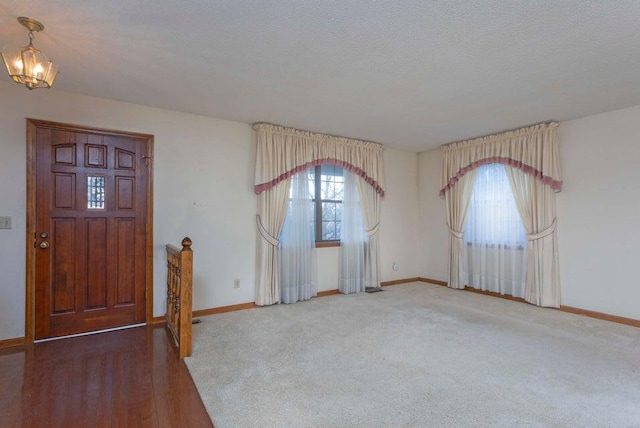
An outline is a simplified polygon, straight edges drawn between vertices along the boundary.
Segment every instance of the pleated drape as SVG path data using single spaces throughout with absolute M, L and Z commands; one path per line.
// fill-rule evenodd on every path
M 445 197 L 447 221 L 447 226 L 449 230 L 449 242 L 448 285 L 450 288 L 461 289 L 465 288 L 463 259 L 464 251 L 463 229 L 477 171 L 473 170 L 461 177 L 454 187 L 450 188 Z
M 525 279 L 525 300 L 535 305 L 556 308 L 560 306 L 560 285 L 558 247 L 556 228 L 557 222 L 555 193 L 550 187 L 517 169 L 507 167 L 506 171 L 510 181 L 518 210 L 527 233 L 527 267 Z
M 280 294 L 277 251 L 279 239 L 286 213 L 290 187 L 290 179 L 282 182 L 268 190 L 258 194 L 258 213 L 256 217 L 257 229 L 256 260 L 256 276 L 255 303 L 260 306 L 269 305 L 280 302 Z
M 365 227 L 367 238 L 367 242 L 365 248 L 365 263 L 366 287 L 380 287 L 381 276 L 380 272 L 379 253 L 380 204 L 381 198 L 379 193 L 362 178 L 358 177 L 357 184 L 358 192 L 365 222 Z

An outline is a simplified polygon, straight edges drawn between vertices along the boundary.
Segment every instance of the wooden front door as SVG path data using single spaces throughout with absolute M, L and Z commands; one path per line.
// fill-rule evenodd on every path
M 35 339 L 68 335 L 146 322 L 146 302 L 148 259 L 148 225 L 150 210 L 150 171 L 152 136 L 96 130 L 46 122 L 30 120 L 28 124 L 30 141 L 35 169 L 35 221 L 33 238 L 35 271 Z

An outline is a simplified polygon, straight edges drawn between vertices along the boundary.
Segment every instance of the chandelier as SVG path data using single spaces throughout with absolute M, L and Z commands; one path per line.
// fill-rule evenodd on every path
M 2 53 L 2 57 L 8 72 L 12 79 L 17 83 L 24 85 L 30 90 L 37 88 L 48 88 L 52 86 L 57 75 L 58 71 L 57 67 L 40 51 L 33 46 L 33 42 L 34 32 L 38 32 L 44 30 L 44 25 L 37 21 L 26 17 L 19 17 L 18 22 L 29 30 L 29 42 L 28 46 L 16 48 L 10 48 Z

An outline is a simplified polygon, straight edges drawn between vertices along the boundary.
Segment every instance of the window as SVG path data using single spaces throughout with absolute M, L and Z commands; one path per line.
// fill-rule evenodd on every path
M 526 244 L 526 232 L 523 226 L 504 165 L 500 164 L 488 164 L 478 168 L 476 179 L 468 210 L 464 228 L 465 242 L 469 245 L 480 245 L 491 247 L 524 248 Z
M 87 176 L 87 209 L 105 209 L 105 176 Z
M 331 164 L 324 164 L 307 170 L 307 175 L 310 196 L 313 203 L 313 226 L 315 233 L 315 238 L 316 242 L 335 242 L 340 240 L 341 221 L 342 209 L 342 202 L 344 191 L 344 177 L 342 168 Z
M 503 164 L 489 164 L 478 167 L 464 228 L 464 239 L 467 244 L 464 248 L 463 265 L 465 284 L 478 289 L 524 298 L 526 268 L 527 264 L 526 233 L 519 214 L 507 172 Z
M 343 169 L 337 166 L 327 164 L 315 167 L 314 173 L 315 185 L 315 191 L 312 197 L 315 204 L 315 222 L 316 242 L 329 241 L 339 241 L 340 239 L 342 204 L 344 189 L 344 182 Z

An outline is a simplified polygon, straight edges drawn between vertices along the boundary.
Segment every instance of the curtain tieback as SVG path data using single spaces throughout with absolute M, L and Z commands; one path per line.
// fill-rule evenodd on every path
M 464 236 L 463 232 L 458 232 L 450 228 L 448 228 L 450 233 L 454 238 L 459 239 L 463 239 L 463 235 Z
M 551 225 L 540 232 L 533 234 L 528 234 L 527 237 L 528 241 L 533 241 L 541 239 L 546 237 L 554 233 L 556 229 L 557 219 L 557 217 L 555 217 Z
M 374 235 L 378 232 L 380 223 L 378 222 L 374 227 L 366 231 L 367 236 L 370 237 Z
M 279 245 L 279 240 L 270 235 L 264 227 L 261 221 L 260 215 L 256 215 L 256 221 L 258 229 L 262 237 L 273 246 L 276 247 Z

